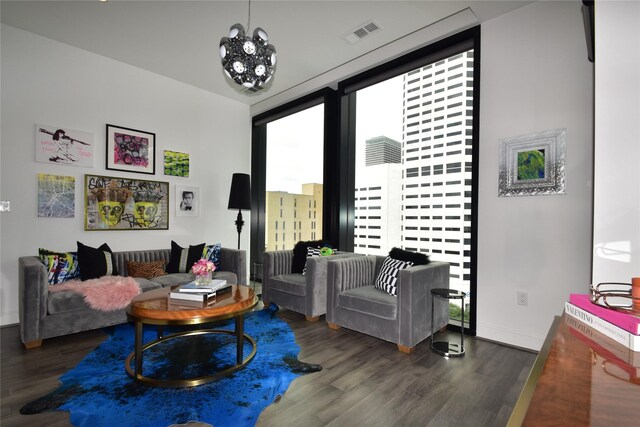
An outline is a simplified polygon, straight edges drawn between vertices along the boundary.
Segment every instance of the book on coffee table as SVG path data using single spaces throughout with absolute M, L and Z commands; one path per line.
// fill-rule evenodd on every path
M 227 281 L 222 279 L 214 279 L 208 284 L 204 285 L 196 284 L 195 281 L 179 286 L 177 290 L 180 292 L 199 293 L 208 293 L 217 291 L 227 286 Z
M 183 300 L 203 302 L 207 301 L 207 300 L 216 296 L 216 291 L 206 293 L 196 292 L 188 292 L 172 291 L 169 295 L 169 299 L 178 300 Z
M 217 298 L 213 297 L 205 301 L 198 301 L 179 299 L 173 298 L 169 298 L 167 307 L 171 310 L 187 309 L 192 308 L 204 308 L 209 306 L 215 304 Z

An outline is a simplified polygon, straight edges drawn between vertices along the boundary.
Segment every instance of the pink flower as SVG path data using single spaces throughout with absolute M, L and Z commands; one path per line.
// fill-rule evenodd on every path
M 193 265 L 192 270 L 195 275 L 203 275 L 207 273 L 207 272 L 211 272 L 215 271 L 216 268 L 214 263 L 204 258 L 202 258 L 199 260 Z

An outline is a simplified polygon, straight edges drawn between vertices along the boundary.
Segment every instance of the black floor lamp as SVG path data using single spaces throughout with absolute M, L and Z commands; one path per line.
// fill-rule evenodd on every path
M 244 222 L 242 216 L 242 209 L 248 210 L 251 209 L 250 177 L 248 174 L 238 173 L 233 173 L 228 205 L 228 209 L 238 209 L 238 214 L 235 222 L 238 234 L 238 249 L 240 249 L 240 235 Z

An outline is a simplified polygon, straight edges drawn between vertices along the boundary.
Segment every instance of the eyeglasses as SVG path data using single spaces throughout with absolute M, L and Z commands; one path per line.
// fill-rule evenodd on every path
M 597 286 L 590 285 L 590 289 L 589 296 L 592 303 L 608 308 L 625 311 L 629 311 L 633 310 L 633 303 L 634 299 L 631 292 L 632 287 L 630 283 L 610 282 L 603 282 L 596 285 Z

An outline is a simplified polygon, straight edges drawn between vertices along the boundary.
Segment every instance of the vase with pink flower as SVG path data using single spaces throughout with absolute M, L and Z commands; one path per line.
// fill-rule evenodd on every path
M 193 264 L 192 271 L 196 275 L 195 284 L 200 286 L 207 285 L 211 282 L 213 273 L 216 268 L 214 263 L 204 258 L 202 258 Z

